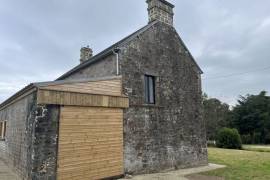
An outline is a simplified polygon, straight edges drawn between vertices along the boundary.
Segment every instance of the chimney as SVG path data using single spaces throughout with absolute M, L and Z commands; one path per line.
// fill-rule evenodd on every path
M 80 51 L 81 52 L 80 57 L 80 63 L 82 63 L 88 60 L 93 56 L 93 52 L 91 48 L 90 49 L 88 45 L 87 47 L 82 47 Z
M 173 15 L 174 17 L 173 8 L 175 7 L 174 5 L 170 3 L 165 0 L 147 0 L 146 2 L 148 3 L 148 7 L 149 23 L 154 22 L 152 21 L 158 20 L 171 26 L 173 26 Z

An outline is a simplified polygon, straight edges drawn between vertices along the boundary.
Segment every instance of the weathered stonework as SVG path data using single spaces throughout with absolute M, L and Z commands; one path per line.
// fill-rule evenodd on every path
M 204 124 L 202 119 L 201 104 L 200 70 L 196 66 L 192 58 L 183 44 L 174 28 L 162 23 L 156 23 L 152 28 L 124 47 L 121 54 L 121 72 L 123 79 L 123 86 L 130 99 L 130 108 L 126 110 L 124 121 L 125 162 L 126 172 L 131 173 L 143 173 L 156 172 L 166 169 L 179 168 L 203 165 L 207 163 L 207 154 Z M 144 103 L 144 74 L 152 75 L 156 77 L 156 105 L 148 105 Z
M 41 180 L 56 179 L 57 159 L 58 137 L 58 129 L 60 109 L 59 106 L 53 105 L 44 105 L 42 106 L 38 105 L 36 111 L 36 115 L 35 120 L 33 124 L 33 130 L 34 128 L 33 136 L 34 136 L 32 144 L 32 168 L 31 175 L 32 179 Z
M 130 103 L 130 108 L 124 112 L 124 148 L 125 172 L 132 174 L 155 172 L 167 169 L 182 168 L 203 165 L 207 164 L 207 154 L 204 123 L 202 118 L 201 105 L 201 72 L 181 40 L 174 27 L 161 22 L 158 22 L 149 29 L 135 38 L 127 44 L 119 47 L 121 50 L 119 54 L 120 70 L 120 75 L 122 75 L 123 91 L 129 97 Z M 69 76 L 67 79 L 74 79 L 109 76 L 116 75 L 115 64 L 115 55 L 112 54 L 104 59 L 97 62 Z M 144 99 L 144 74 L 152 75 L 156 77 L 156 105 L 151 105 L 145 104 Z
M 201 71 L 176 31 L 172 25 L 173 18 L 172 5 L 164 0 L 149 0 L 150 24 L 89 60 L 82 63 L 77 67 L 57 80 L 78 79 L 115 76 L 117 71 L 115 49 L 119 49 L 118 53 L 120 74 L 122 78 L 123 93 L 129 97 L 130 107 L 124 111 L 124 161 L 125 173 L 135 174 L 159 172 L 163 170 L 192 167 L 207 164 L 207 154 L 204 122 L 202 118 L 201 77 Z M 37 105 L 36 91 L 33 93 L 10 105 L 0 111 L 0 120 L 7 120 L 7 133 L 6 142 L 0 144 L 0 156 L 25 180 L 56 180 L 57 159 L 58 125 L 60 110 L 60 106 L 50 105 Z M 155 88 L 156 104 L 150 105 L 145 103 L 144 75 L 151 75 L 155 77 Z M 169 19 L 163 18 L 164 15 Z
M 159 21 L 167 24 L 173 26 L 173 18 L 174 14 L 173 11 L 174 5 L 171 4 L 166 1 L 162 0 L 147 0 L 148 6 L 149 23 L 150 22 L 154 22 L 152 21 L 158 20 Z
M 91 78 L 111 76 L 116 74 L 116 59 L 114 55 L 110 55 L 97 62 L 93 63 L 90 67 L 85 68 L 81 70 L 76 73 L 72 74 L 66 78 L 64 79 L 68 80 L 75 79 L 80 79 Z
M 56 179 L 56 164 L 57 152 L 58 130 L 59 107 L 50 105 L 46 106 L 38 106 L 36 103 L 36 93 L 33 93 L 2 110 L 0 110 L 0 120 L 7 120 L 7 129 L 6 140 L 5 142 L 1 142 L 0 157 L 2 159 L 20 176 L 22 180 L 41 180 Z

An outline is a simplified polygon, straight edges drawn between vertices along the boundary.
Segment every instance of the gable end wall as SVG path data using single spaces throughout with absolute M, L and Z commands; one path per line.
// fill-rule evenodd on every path
M 134 174 L 159 172 L 168 169 L 182 168 L 198 166 L 207 164 L 207 154 L 204 123 L 202 118 L 201 95 L 201 72 L 196 65 L 173 27 L 158 22 L 157 24 L 125 46 L 120 57 L 121 61 L 121 72 L 123 79 L 123 92 L 129 96 L 130 104 L 130 108 L 125 111 L 124 124 L 125 160 L 125 172 Z M 144 101 L 144 74 L 152 75 L 156 77 L 156 105 L 147 105 Z

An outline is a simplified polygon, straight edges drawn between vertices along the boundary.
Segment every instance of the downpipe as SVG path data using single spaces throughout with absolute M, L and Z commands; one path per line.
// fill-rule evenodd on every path
M 119 56 L 120 48 L 115 48 L 113 51 L 113 52 L 116 56 L 116 74 L 118 77 L 120 73 L 119 72 Z

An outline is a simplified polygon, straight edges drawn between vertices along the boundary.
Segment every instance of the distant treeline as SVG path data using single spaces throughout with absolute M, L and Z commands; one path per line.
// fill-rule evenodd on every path
M 218 131 L 224 127 L 233 128 L 237 129 L 241 136 L 242 142 L 245 144 L 270 144 L 270 97 L 268 96 L 266 91 L 262 91 L 259 95 L 252 95 L 240 96 L 237 105 L 231 108 L 227 103 L 223 103 L 219 100 L 214 98 L 209 98 L 205 93 L 203 96 L 204 120 L 206 121 L 207 137 L 208 140 L 216 140 Z

